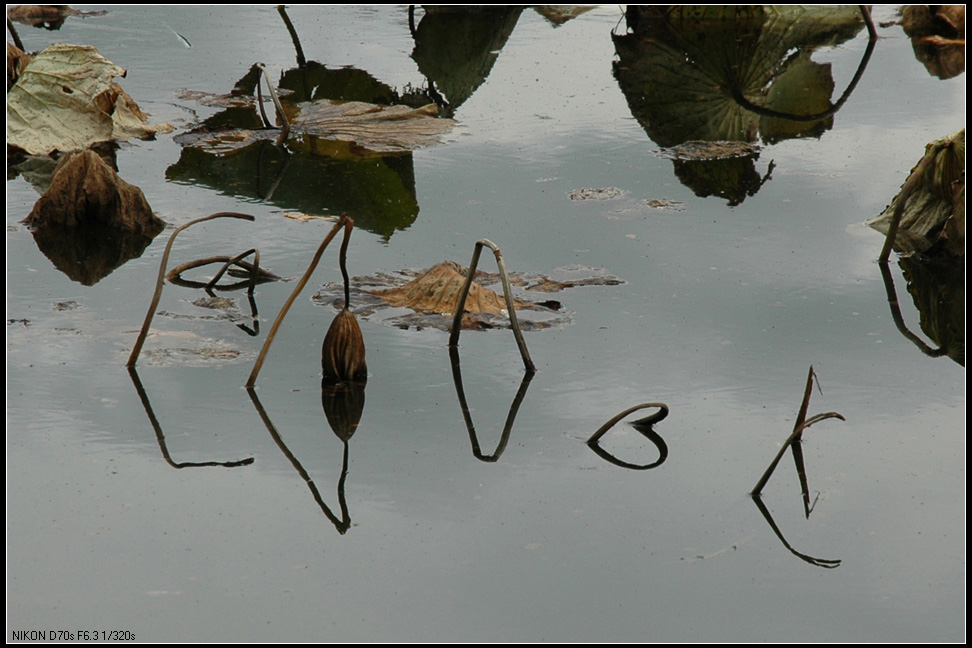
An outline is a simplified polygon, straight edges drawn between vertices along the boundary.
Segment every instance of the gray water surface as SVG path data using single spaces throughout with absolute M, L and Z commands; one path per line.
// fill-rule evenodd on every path
M 119 175 L 140 188 L 169 228 L 137 257 L 89 287 L 71 280 L 40 251 L 23 220 L 39 194 L 22 176 L 7 181 L 7 623 L 10 630 L 125 631 L 139 641 L 964 641 L 965 632 L 965 369 L 951 358 L 926 356 L 894 326 L 877 260 L 884 237 L 863 225 L 890 202 L 929 142 L 965 126 L 965 75 L 945 81 L 930 77 L 899 26 L 884 27 L 862 80 L 827 129 L 815 135 L 766 144 L 751 168 L 766 181 L 740 202 L 695 194 L 637 119 L 611 68 L 618 57 L 611 35 L 626 30 L 618 7 L 598 7 L 557 27 L 532 9 L 522 9 L 479 84 L 454 108 L 455 128 L 437 145 L 412 154 L 415 218 L 382 232 L 355 229 L 348 254 L 353 276 L 425 267 L 446 259 L 467 264 L 479 237 L 498 243 L 512 272 L 549 273 L 566 266 L 602 269 L 625 283 L 571 288 L 558 294 L 570 323 L 525 334 L 538 371 L 527 384 L 508 439 L 501 435 L 525 372 L 509 330 L 467 331 L 460 338 L 461 383 L 476 437 L 466 429 L 444 331 L 389 326 L 362 318 L 370 373 L 360 425 L 347 443 L 334 434 L 321 407 L 319 351 L 334 310 L 311 299 L 322 283 L 340 281 L 335 247 L 329 251 L 277 335 L 252 397 L 241 387 L 294 281 L 259 285 L 260 335 L 249 337 L 236 323 L 252 324 L 242 290 L 232 320 L 192 304 L 203 291 L 167 285 L 134 378 L 124 367 L 150 299 L 164 245 L 172 228 L 217 211 L 249 212 L 256 222 L 215 221 L 180 234 L 173 263 L 259 247 L 263 264 L 282 277 L 300 277 L 331 222 L 284 217 L 307 206 L 283 205 L 209 184 L 170 177 L 183 152 L 172 137 L 219 111 L 179 97 L 179 89 L 225 93 L 259 60 L 275 78 L 296 65 L 294 45 L 275 7 L 111 7 L 105 16 L 69 19 L 57 33 L 18 26 L 28 50 L 61 41 L 89 44 L 129 71 L 121 85 L 155 121 L 174 124 L 176 133 L 124 144 L 117 154 Z M 353 65 L 396 90 L 428 83 L 415 60 L 406 7 L 297 7 L 288 9 L 307 58 L 335 69 Z M 657 468 L 635 471 L 611 464 L 585 445 L 589 436 L 616 413 L 648 400 L 666 402 L 672 413 L 655 427 L 669 453 Z M 761 496 L 772 526 L 748 494 L 794 426 L 810 364 L 819 376 L 809 413 L 838 411 L 847 421 L 825 420 L 807 432 L 802 443 L 813 509 L 807 519 L 793 460 L 787 454 Z M 862 28 L 837 45 L 817 48 L 812 59 L 831 64 L 835 100 L 854 74 L 868 40 Z M 656 463 L 660 450 L 624 422 L 603 438 L 602 447 L 631 464 Z M 919 316 L 897 263 L 890 264 L 907 325 L 920 333 Z M 568 192 L 585 188 L 620 188 L 615 201 L 571 201 Z M 875 7 L 875 21 L 893 20 L 893 8 Z M 185 464 L 240 461 L 235 467 Z

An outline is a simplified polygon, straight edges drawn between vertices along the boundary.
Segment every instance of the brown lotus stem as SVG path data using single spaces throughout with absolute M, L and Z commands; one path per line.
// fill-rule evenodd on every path
M 148 333 L 155 310 L 160 300 L 165 278 L 165 271 L 172 246 L 177 235 L 184 230 L 193 225 L 210 220 L 227 217 L 254 221 L 255 217 L 251 215 L 233 212 L 219 212 L 206 217 L 194 220 L 176 229 L 170 237 L 163 254 L 158 275 L 155 291 L 149 309 L 134 347 L 127 362 L 125 367 L 134 367 Z
M 242 260 L 248 253 L 255 253 L 255 260 L 258 261 L 258 250 L 251 250 L 235 257 L 220 255 L 187 262 L 179 265 L 170 270 L 166 275 L 166 279 L 173 283 L 182 283 L 195 287 L 214 288 L 216 282 L 230 265 L 235 265 L 246 271 L 252 280 L 276 281 L 282 278 L 254 264 Z M 205 284 L 184 279 L 180 276 L 187 271 L 215 263 L 225 264 L 216 279 Z
M 26 52 L 24 45 L 20 38 L 18 33 L 10 18 L 7 16 L 7 27 L 8 31 L 11 35 L 15 46 L 22 51 Z
M 284 318 L 299 294 L 306 285 L 317 266 L 325 249 L 344 225 L 348 215 L 343 213 L 331 230 L 324 239 L 315 254 L 308 268 L 285 303 L 272 326 L 245 386 L 251 389 L 255 384 L 256 380 L 267 353 Z
M 256 88 L 257 94 L 257 106 L 259 110 L 264 127 L 268 129 L 272 128 L 273 124 L 269 120 L 265 110 L 262 92 L 262 82 L 258 79 Z
M 354 220 L 347 217 L 345 227 L 345 234 L 340 251 L 339 261 L 344 285 L 344 292 L 345 298 L 344 309 L 350 309 L 350 298 L 349 277 L 346 266 L 346 258 L 350 237 L 354 224 Z
M 794 443 L 799 441 L 804 430 L 817 422 L 830 418 L 837 418 L 841 420 L 846 420 L 843 416 L 836 412 L 815 415 L 809 419 L 806 419 L 813 383 L 817 377 L 811 364 L 808 374 L 803 399 L 791 434 L 782 446 L 777 454 L 750 494 L 757 497 L 771 476 L 786 450 Z
M 289 133 L 290 125 L 278 96 L 264 64 L 262 63 L 256 63 L 256 66 L 260 68 L 267 83 L 270 94 L 278 115 L 283 124 L 281 133 L 275 143 L 278 147 L 286 140 Z
M 794 430 L 780 449 L 776 456 L 761 478 L 750 495 L 758 496 L 765 485 L 768 481 L 787 448 L 801 436 L 803 431 L 812 425 L 820 421 L 831 418 L 836 418 L 843 421 L 846 421 L 845 417 L 836 412 L 829 412 L 812 416 Z
M 349 218 L 345 218 L 345 233 L 340 252 L 340 267 L 344 284 L 345 305 L 331 323 L 322 345 L 322 367 L 324 384 L 334 384 L 349 381 L 363 382 L 367 380 L 366 352 L 362 333 L 355 315 L 350 309 L 350 286 L 346 263 L 347 250 L 354 221 Z
M 242 259 L 253 253 L 254 263 L 248 268 L 249 272 L 248 294 L 252 295 L 254 291 L 258 275 L 260 271 L 259 263 L 260 259 L 260 255 L 258 250 L 253 248 L 227 260 L 217 273 L 206 286 L 206 291 L 211 292 L 213 288 L 218 282 L 231 265 L 239 265 L 243 267 L 241 263 Z
M 670 411 L 668 405 L 660 403 L 646 403 L 635 406 L 625 410 L 608 421 L 603 425 L 588 439 L 587 444 L 595 444 L 609 430 L 615 425 L 632 413 L 639 410 L 649 408 L 659 408 L 659 412 L 639 420 L 636 422 L 643 425 L 650 425 L 658 422 L 666 418 Z
M 535 372 L 536 368 L 527 349 L 518 321 L 504 259 L 497 245 L 487 239 L 481 239 L 475 243 L 473 255 L 465 281 L 460 291 L 455 308 L 455 313 L 449 343 L 450 348 L 457 346 L 460 333 L 465 302 L 475 274 L 481 252 L 482 246 L 488 246 L 493 251 L 497 264 L 512 328 L 525 368 L 529 372 Z
M 934 158 L 934 154 L 925 154 L 908 178 L 899 195 L 890 222 L 885 242 L 878 260 L 882 265 L 887 263 L 895 241 L 906 202 L 914 190 L 921 182 L 928 167 Z

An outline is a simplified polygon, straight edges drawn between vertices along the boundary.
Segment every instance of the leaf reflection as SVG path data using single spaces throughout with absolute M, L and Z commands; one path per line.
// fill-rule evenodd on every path
M 633 114 L 653 141 L 667 148 L 693 141 L 772 142 L 798 137 L 818 137 L 832 126 L 834 113 L 843 105 L 855 87 L 873 50 L 875 35 L 869 16 L 865 13 L 871 39 L 857 73 L 846 91 L 833 105 L 830 100 L 834 85 L 829 64 L 812 62 L 810 55 L 816 47 L 838 44 L 857 35 L 862 25 L 858 8 L 809 8 L 719 7 L 703 6 L 651 7 L 629 6 L 626 11 L 627 31 L 612 36 L 619 59 L 614 64 L 614 74 Z M 762 178 L 755 168 L 756 155 L 713 160 L 675 161 L 677 177 L 699 196 L 718 195 L 734 206 L 756 193 L 769 176 Z
M 452 115 L 486 80 L 498 56 L 517 23 L 523 7 L 513 6 L 424 6 L 425 14 L 416 26 L 413 5 L 409 5 L 409 25 L 415 44 L 411 57 L 427 80 L 429 91 L 445 114 Z

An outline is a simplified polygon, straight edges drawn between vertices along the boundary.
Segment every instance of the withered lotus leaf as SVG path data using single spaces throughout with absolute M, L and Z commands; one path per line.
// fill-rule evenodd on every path
M 467 269 L 452 261 L 444 261 L 434 266 L 418 277 L 401 287 L 384 290 L 369 291 L 391 305 L 398 307 L 407 307 L 417 311 L 441 314 L 454 313 L 459 294 L 466 279 Z M 464 309 L 471 313 L 478 313 L 500 315 L 507 307 L 504 297 L 474 281 L 470 287 Z M 521 300 L 514 300 L 514 306 L 517 310 L 533 305 Z
M 98 155 L 90 150 L 63 157 L 52 175 L 50 185 L 23 222 L 33 227 L 50 226 L 73 227 L 97 221 L 113 227 L 154 237 L 164 229 L 164 223 L 154 215 L 141 189 L 126 182 Z
M 47 155 L 53 151 L 69 152 L 83 150 L 99 142 L 152 138 L 157 133 L 173 129 L 167 124 L 149 125 L 145 114 L 113 79 L 126 76 L 126 71 L 100 55 L 94 47 L 59 43 L 50 46 L 35 56 L 23 69 L 7 96 L 7 145 L 33 155 Z

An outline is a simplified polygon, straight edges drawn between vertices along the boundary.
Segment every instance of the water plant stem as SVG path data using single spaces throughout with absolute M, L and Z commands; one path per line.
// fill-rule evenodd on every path
M 809 370 L 803 400 L 792 433 L 784 443 L 777 454 L 752 491 L 751 495 L 758 496 L 771 476 L 786 450 L 794 443 L 799 441 L 805 429 L 820 421 L 831 418 L 837 418 L 841 420 L 846 420 L 840 413 L 832 412 L 818 414 L 806 419 L 813 382 L 816 376 L 812 364 Z
M 176 236 L 185 229 L 199 223 L 219 218 L 233 218 L 254 221 L 255 217 L 251 215 L 233 212 L 219 212 L 206 217 L 194 220 L 176 229 L 170 237 L 163 254 L 160 265 L 155 291 L 149 308 L 143 323 L 141 330 L 125 367 L 133 367 L 137 361 L 141 349 L 147 336 L 156 308 L 160 300 L 165 278 L 165 272 L 169 256 Z
M 658 422 L 666 418 L 669 413 L 669 408 L 666 404 L 658 402 L 659 403 L 644 403 L 627 409 L 617 415 L 608 421 L 597 430 L 587 441 L 589 445 L 597 442 L 610 429 L 620 421 L 632 413 L 639 410 L 649 408 L 659 408 L 659 412 L 639 420 L 636 422 L 643 425 L 650 425 Z
M 262 72 L 267 83 L 271 98 L 277 111 L 278 116 L 283 124 L 281 132 L 274 144 L 279 147 L 286 139 L 289 134 L 290 125 L 278 96 L 264 64 L 262 63 L 256 63 Z
M 473 255 L 465 281 L 460 291 L 455 308 L 455 313 L 449 343 L 449 347 L 456 347 L 461 329 L 465 302 L 475 274 L 481 252 L 482 246 L 488 246 L 494 253 L 502 284 L 512 329 L 525 367 L 528 372 L 535 372 L 536 368 L 527 349 L 517 318 L 507 271 L 503 257 L 497 245 L 487 239 L 481 239 L 475 243 Z
M 299 294 L 306 285 L 317 266 L 325 249 L 348 220 L 347 214 L 342 214 L 331 230 L 324 239 L 315 254 L 309 266 L 282 308 L 274 322 L 245 385 L 248 389 L 254 386 L 258 375 L 269 349 L 284 318 Z

